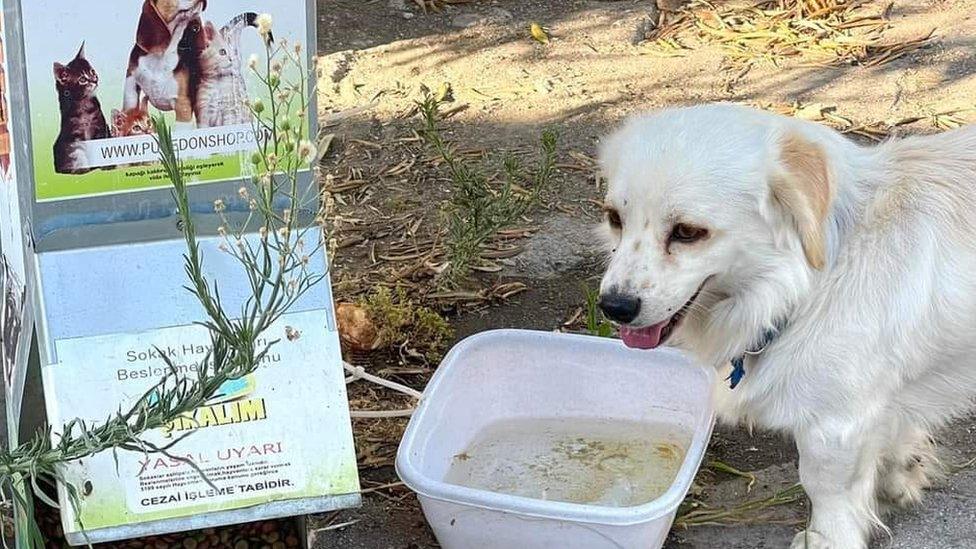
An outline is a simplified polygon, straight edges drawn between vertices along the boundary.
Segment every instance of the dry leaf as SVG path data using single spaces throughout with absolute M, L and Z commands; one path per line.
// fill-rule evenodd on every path
M 444 81 L 439 87 L 434 97 L 437 102 L 450 101 L 453 91 L 450 83 Z
M 799 106 L 794 114 L 795 117 L 803 120 L 816 121 L 820 121 L 824 119 L 825 113 L 826 111 L 835 109 L 831 106 L 826 106 L 820 103 L 814 103 L 812 104 Z
M 548 44 L 550 41 L 550 37 L 546 30 L 538 23 L 533 22 L 530 26 L 530 32 L 532 37 L 537 41 L 542 44 Z

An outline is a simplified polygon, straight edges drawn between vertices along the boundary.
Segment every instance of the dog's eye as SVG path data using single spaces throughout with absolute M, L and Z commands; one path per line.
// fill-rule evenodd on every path
M 680 223 L 675 225 L 672 229 L 669 240 L 673 242 L 688 243 L 692 243 L 700 240 L 704 238 L 708 235 L 707 229 L 686 224 Z
M 612 209 L 608 209 L 606 212 L 607 220 L 611 227 L 618 230 L 622 228 L 622 222 L 621 218 L 619 214 L 616 210 Z

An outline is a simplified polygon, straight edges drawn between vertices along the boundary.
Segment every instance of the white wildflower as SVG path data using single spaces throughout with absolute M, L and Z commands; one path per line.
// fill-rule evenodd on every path
M 267 42 L 272 29 L 273 20 L 271 15 L 266 13 L 261 13 L 255 20 L 258 32 L 265 40 Z
M 306 140 L 302 140 L 299 146 L 299 154 L 300 158 L 305 159 L 313 158 L 316 153 L 316 147 L 310 142 Z
M 257 70 L 257 68 L 259 60 L 256 54 L 251 54 L 248 60 L 248 66 L 249 66 L 251 70 Z

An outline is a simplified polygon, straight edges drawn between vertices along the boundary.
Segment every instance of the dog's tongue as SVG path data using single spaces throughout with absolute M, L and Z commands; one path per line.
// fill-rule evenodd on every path
M 638 329 L 629 328 L 625 326 L 620 328 L 620 336 L 626 346 L 639 349 L 653 349 L 660 345 L 663 328 L 667 325 L 667 321 L 665 321 L 654 325 Z

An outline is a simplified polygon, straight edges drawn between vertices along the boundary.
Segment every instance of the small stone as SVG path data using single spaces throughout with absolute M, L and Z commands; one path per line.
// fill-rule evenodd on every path
M 406 20 L 414 19 L 415 15 L 413 12 L 405 11 L 406 12 L 401 12 L 401 17 Z
M 544 78 L 539 80 L 535 84 L 535 90 L 539 93 L 543 94 L 547 94 L 553 91 L 555 86 L 551 80 Z
M 274 533 L 277 528 L 277 524 L 269 521 L 262 524 L 261 527 L 261 533 L 267 534 Z
M 296 547 L 298 547 L 300 543 L 299 539 L 296 536 L 290 535 L 286 538 L 285 542 L 287 547 L 291 548 Z
M 242 541 L 238 541 L 234 546 L 234 549 L 249 549 L 249 545 L 247 541 L 241 540 Z
M 636 46 L 645 41 L 650 33 L 656 29 L 657 25 L 657 15 L 651 16 L 643 17 L 638 23 L 632 36 L 631 44 Z
M 272 549 L 287 549 L 285 542 L 280 541 L 276 541 L 272 546 Z
M 388 0 L 388 7 L 396 11 L 404 11 L 408 9 L 407 7 L 406 0 Z
M 514 17 L 511 11 L 500 8 L 494 7 L 489 9 L 491 21 L 500 22 L 504 22 L 511 21 Z
M 183 541 L 182 546 L 186 549 L 198 549 L 198 541 L 192 538 L 188 538 Z
M 470 28 L 483 22 L 484 18 L 482 15 L 474 13 L 468 13 L 466 14 L 462 14 L 455 16 L 452 20 L 451 25 L 458 28 Z

